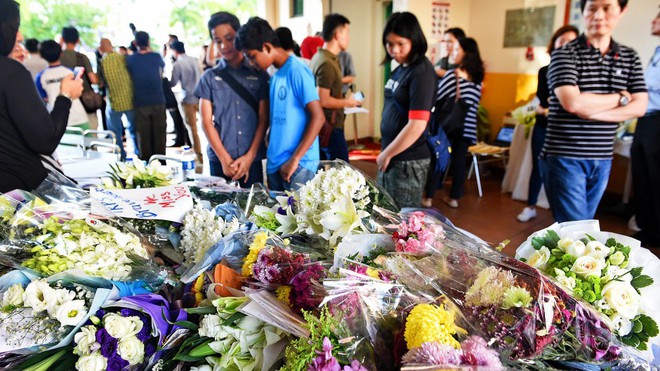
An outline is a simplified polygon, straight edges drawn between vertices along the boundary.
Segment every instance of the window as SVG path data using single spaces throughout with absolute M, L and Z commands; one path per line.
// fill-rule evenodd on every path
M 291 14 L 291 18 L 301 16 L 303 16 L 303 6 L 304 0 L 291 0 L 290 5 Z

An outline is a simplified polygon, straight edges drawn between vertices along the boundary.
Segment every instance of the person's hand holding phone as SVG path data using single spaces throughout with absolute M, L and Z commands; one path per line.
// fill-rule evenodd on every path
M 60 93 L 67 96 L 72 100 L 78 99 L 82 95 L 83 89 L 83 84 L 81 78 L 82 74 L 79 72 L 75 79 L 72 75 L 65 76 L 61 81 L 60 86 Z

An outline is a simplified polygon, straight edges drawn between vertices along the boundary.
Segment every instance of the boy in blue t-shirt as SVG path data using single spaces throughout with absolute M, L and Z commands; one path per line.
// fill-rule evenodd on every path
M 267 155 L 267 175 L 269 188 L 276 191 L 295 190 L 314 177 L 319 163 L 319 153 L 318 134 L 324 122 L 323 113 L 311 70 L 296 58 L 289 55 L 280 45 L 277 36 L 266 20 L 254 16 L 239 29 L 235 42 L 236 48 L 243 51 L 251 61 L 264 71 L 272 64 L 279 70 L 270 79 L 270 134 Z

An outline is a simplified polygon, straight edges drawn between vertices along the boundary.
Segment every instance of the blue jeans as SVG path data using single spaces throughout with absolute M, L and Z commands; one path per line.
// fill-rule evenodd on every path
M 298 167 L 291 177 L 291 181 L 287 182 L 283 179 L 279 172 L 267 175 L 268 184 L 268 188 L 272 191 L 290 191 L 297 190 L 310 180 L 314 178 L 315 173 L 299 165 Z
M 348 153 L 348 146 L 345 138 L 344 129 L 342 128 L 335 128 L 331 133 L 328 145 L 327 147 L 321 147 L 321 154 L 322 160 L 331 160 L 340 159 L 348 163 L 349 162 Z
M 539 158 L 544 144 L 547 128 L 546 126 L 537 123 L 533 128 L 531 140 L 532 164 L 532 170 L 529 181 L 528 198 L 528 206 L 534 206 L 537 204 L 539 195 L 543 182 L 539 166 Z
M 247 182 L 244 181 L 244 178 L 237 180 L 242 188 L 249 188 L 255 183 L 263 183 L 263 167 L 261 159 L 255 159 L 252 164 L 249 170 L 249 174 Z M 221 163 L 218 161 L 209 160 L 210 172 L 211 176 L 217 176 L 222 177 L 228 181 L 231 181 L 231 178 L 227 177 L 223 172 Z
M 608 182 L 611 166 L 611 160 L 591 160 L 549 156 L 544 159 L 540 160 L 541 173 L 552 212 L 555 220 L 559 222 L 593 219 Z
M 116 137 L 118 146 L 120 147 L 122 160 L 126 158 L 126 154 L 123 144 L 124 126 L 122 120 L 122 115 L 125 115 L 128 122 L 128 130 L 134 145 L 134 149 L 137 155 L 138 149 L 136 138 L 134 119 L 134 113 L 132 110 L 120 112 L 113 110 L 109 102 L 106 106 L 106 114 L 108 129 L 114 133 Z

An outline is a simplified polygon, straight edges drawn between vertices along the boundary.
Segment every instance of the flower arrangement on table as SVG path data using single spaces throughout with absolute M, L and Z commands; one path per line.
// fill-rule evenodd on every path
M 533 249 L 523 249 L 519 258 L 553 278 L 572 296 L 590 304 L 599 312 L 608 317 L 610 326 L 623 343 L 643 351 L 649 349 L 648 341 L 658 335 L 657 321 L 646 313 L 647 309 L 643 299 L 653 292 L 654 279 L 645 273 L 650 271 L 643 266 L 637 266 L 631 260 L 632 247 L 623 244 L 607 234 L 590 232 L 569 234 L 583 238 L 561 237 L 555 229 L 561 231 L 561 224 L 556 228 L 552 227 L 531 236 L 528 242 Z M 601 237 L 600 241 L 594 236 Z
M 102 179 L 102 187 L 109 189 L 125 189 L 152 188 L 165 186 L 173 184 L 171 169 L 163 165 L 158 161 L 154 161 L 146 165 L 140 160 L 127 163 L 118 163 L 111 165 L 111 169 L 108 173 L 109 177 Z

